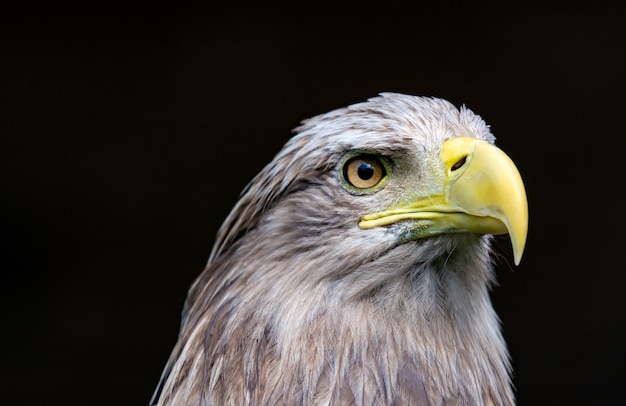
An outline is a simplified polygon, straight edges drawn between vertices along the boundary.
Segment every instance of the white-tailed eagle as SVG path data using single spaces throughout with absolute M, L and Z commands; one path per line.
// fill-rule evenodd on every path
M 458 109 L 445 100 L 385 92 L 369 100 L 305 120 L 275 158 L 250 182 L 220 229 L 206 267 L 191 287 L 183 311 L 180 333 L 152 402 L 162 405 L 512 405 L 515 401 L 510 379 L 510 363 L 497 316 L 490 301 L 489 291 L 495 280 L 491 244 L 493 234 L 510 234 L 515 264 L 520 262 L 526 239 L 528 216 L 525 190 L 516 166 L 494 143 L 494 138 L 484 120 L 465 107 Z

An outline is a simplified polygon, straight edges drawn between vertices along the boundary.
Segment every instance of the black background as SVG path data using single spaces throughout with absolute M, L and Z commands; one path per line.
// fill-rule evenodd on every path
M 526 183 L 530 209 L 529 239 L 521 266 L 513 267 L 507 239 L 499 239 L 499 285 L 492 295 L 512 355 L 519 405 L 588 404 L 612 405 L 626 402 L 626 268 L 624 264 L 625 191 L 626 21 L 622 7 L 597 3 L 593 6 L 507 6 L 446 3 L 440 7 L 396 4 L 339 6 L 312 2 L 295 9 L 204 7 L 148 10 L 124 8 L 9 10 L 1 16 L 0 245 L 2 276 L 2 394 L 3 404 L 146 405 L 176 338 L 180 312 L 187 289 L 206 263 L 215 232 L 246 183 L 281 147 L 300 120 L 389 91 L 446 98 L 457 105 L 465 104 L 488 121 L 501 147 L 515 160 Z

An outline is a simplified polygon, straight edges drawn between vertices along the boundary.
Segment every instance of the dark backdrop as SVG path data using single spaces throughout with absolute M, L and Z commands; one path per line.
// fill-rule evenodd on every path
M 625 401 L 626 273 L 624 262 L 625 192 L 626 20 L 621 7 L 597 4 L 593 7 L 513 7 L 446 4 L 439 9 L 415 4 L 411 9 L 386 1 L 384 7 L 355 3 L 352 8 L 315 3 L 295 9 L 178 8 L 174 10 L 108 9 L 9 11 L 1 15 L 0 244 L 2 275 L 2 399 L 10 404 L 146 405 L 176 338 L 180 312 L 187 289 L 206 262 L 216 230 L 248 180 L 279 150 L 300 120 L 389 91 L 446 98 L 457 105 L 465 104 L 489 122 L 500 146 L 516 161 L 525 181 L 530 205 L 529 241 L 520 267 L 512 267 L 507 239 L 500 241 L 499 282 L 492 295 L 511 351 L 519 405 L 590 404 L 614 405 Z

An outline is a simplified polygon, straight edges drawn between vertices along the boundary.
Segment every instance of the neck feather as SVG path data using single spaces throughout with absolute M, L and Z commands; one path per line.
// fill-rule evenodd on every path
M 320 275 L 315 269 L 329 268 L 311 258 L 307 263 L 299 258 L 277 258 L 281 263 L 275 274 L 254 272 L 257 266 L 272 269 L 267 263 L 214 264 L 241 271 L 220 273 L 216 268 L 207 284 L 196 286 L 198 299 L 188 308 L 179 343 L 171 361 L 170 379 L 165 382 L 161 404 L 192 403 L 204 399 L 209 404 L 324 404 L 514 404 L 509 375 L 510 370 L 507 351 L 500 332 L 498 319 L 491 305 L 488 292 L 493 276 L 488 253 L 488 238 L 462 235 L 454 237 L 450 252 L 437 252 L 433 247 L 447 246 L 441 242 L 403 244 L 360 263 L 356 268 Z M 294 265 L 305 263 L 311 269 L 290 269 L 290 260 Z

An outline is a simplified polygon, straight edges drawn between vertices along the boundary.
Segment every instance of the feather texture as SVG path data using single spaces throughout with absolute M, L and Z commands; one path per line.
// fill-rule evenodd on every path
M 489 236 L 465 233 L 444 235 L 400 243 L 403 223 L 363 231 L 357 226 L 361 216 L 395 204 L 406 192 L 404 183 L 389 182 L 381 192 L 359 195 L 348 193 L 341 184 L 339 169 L 347 154 L 360 151 L 382 154 L 395 160 L 394 176 L 425 180 L 444 140 L 461 136 L 495 141 L 482 119 L 465 108 L 459 110 L 444 100 L 386 93 L 370 100 L 304 121 L 295 135 L 247 187 L 220 230 L 207 266 L 191 287 L 184 309 L 179 339 L 169 359 L 153 401 L 160 405 L 507 405 L 515 403 L 510 381 L 510 364 L 497 317 L 489 300 L 489 290 L 494 282 Z

